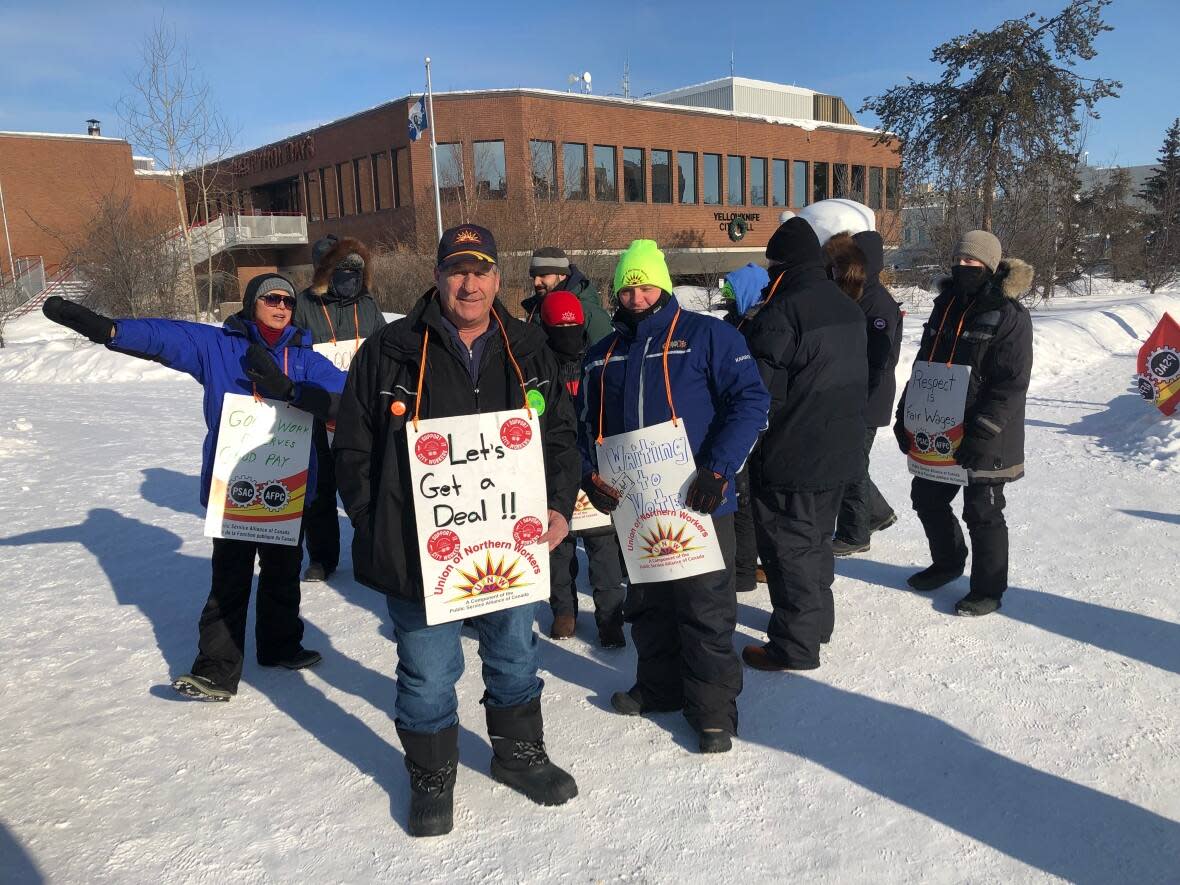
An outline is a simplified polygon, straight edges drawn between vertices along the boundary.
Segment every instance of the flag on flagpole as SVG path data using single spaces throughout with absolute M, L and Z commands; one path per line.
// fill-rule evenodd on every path
M 424 94 L 410 109 L 408 121 L 408 131 L 410 140 L 415 142 L 420 139 L 422 134 L 430 126 L 426 106 L 426 97 Z

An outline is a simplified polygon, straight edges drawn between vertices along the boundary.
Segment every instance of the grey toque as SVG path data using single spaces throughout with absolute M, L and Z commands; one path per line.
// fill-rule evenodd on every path
M 564 251 L 554 247 L 542 247 L 534 252 L 530 261 L 529 270 L 530 277 L 549 274 L 569 275 L 570 263 Z
M 963 234 L 955 248 L 952 258 L 959 257 L 971 258 L 983 262 L 990 272 L 994 273 L 1002 258 L 1002 249 L 1000 241 L 992 233 L 981 230 L 972 230 Z
M 363 270 L 365 265 L 363 258 L 358 254 L 354 252 L 348 254 L 344 260 L 337 265 L 337 269 L 354 270 Z

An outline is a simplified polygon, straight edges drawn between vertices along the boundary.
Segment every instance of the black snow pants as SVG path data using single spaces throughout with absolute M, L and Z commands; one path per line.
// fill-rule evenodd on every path
M 758 488 L 754 497 L 755 518 L 760 556 L 766 574 L 773 609 L 767 630 L 769 644 L 775 657 L 793 669 L 814 669 L 820 665 L 819 646 L 830 639 L 834 628 L 834 604 L 832 592 L 834 577 L 833 533 L 843 488 L 822 491 L 789 491 Z
M 304 626 L 299 616 L 301 547 L 214 538 L 212 560 L 212 589 L 200 618 L 198 652 L 191 671 L 235 692 L 242 674 L 247 616 L 256 555 L 260 566 L 255 626 L 256 656 L 261 665 L 270 665 L 300 651 Z
M 1006 503 L 1003 483 L 975 483 L 964 487 L 915 477 L 912 482 L 911 496 L 913 507 L 924 527 L 934 565 L 954 569 L 963 569 L 968 551 L 959 522 L 950 506 L 962 487 L 963 493 L 963 518 L 967 525 L 971 543 L 971 565 L 970 590 L 972 594 L 999 599 L 1007 588 L 1009 549 L 1008 533 L 1003 511 Z
M 329 572 L 334 571 L 338 565 L 340 553 L 340 532 L 337 505 L 337 492 L 334 461 L 328 440 L 325 423 L 316 420 L 313 430 L 313 443 L 315 447 L 318 469 L 315 497 L 305 508 L 303 522 L 307 552 L 309 561 L 319 563 Z
M 893 509 L 870 477 L 870 453 L 877 434 L 877 427 L 868 427 L 866 431 L 864 447 L 864 474 L 859 478 L 845 485 L 835 531 L 835 538 L 857 546 L 869 543 L 873 526 L 879 525 L 893 513 Z
M 645 707 L 656 709 L 683 709 L 686 718 L 697 731 L 715 728 L 737 734 L 737 698 L 742 688 L 742 667 L 732 643 L 736 622 L 736 599 L 732 575 L 734 564 L 734 515 L 712 517 L 726 568 L 722 570 L 668 582 L 632 584 L 627 606 L 627 619 L 632 625 L 632 637 L 638 654 L 636 685 Z
M 736 592 L 747 592 L 756 589 L 756 572 L 758 557 L 750 484 L 749 471 L 748 466 L 738 473 L 735 479 L 737 502 L 737 510 L 734 515 L 735 540 L 736 544 L 735 553 L 734 580 Z
M 612 532 L 581 537 L 587 555 L 588 575 L 594 599 L 596 624 L 600 633 L 622 627 L 623 620 L 623 605 L 626 593 L 625 570 L 616 534 Z M 578 539 L 570 533 L 550 554 L 551 591 L 550 604 L 554 616 L 565 614 L 577 616 L 578 606 L 576 578 L 579 570 L 576 547 Z

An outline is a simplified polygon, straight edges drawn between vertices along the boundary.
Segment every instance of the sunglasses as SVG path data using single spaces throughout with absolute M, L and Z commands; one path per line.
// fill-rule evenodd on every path
M 259 300 L 268 306 L 272 307 L 276 307 L 281 304 L 289 310 L 293 310 L 296 306 L 296 296 L 273 294 L 275 293 L 270 293 L 259 296 Z

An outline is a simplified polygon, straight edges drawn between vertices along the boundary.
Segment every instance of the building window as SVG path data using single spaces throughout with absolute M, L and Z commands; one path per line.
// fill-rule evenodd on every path
M 672 203 L 671 156 L 671 152 L 667 150 L 659 150 L 653 149 L 651 153 L 652 175 L 652 203 Z
M 587 164 L 586 159 L 586 145 L 577 143 L 563 143 L 563 197 L 568 200 L 588 200 Z
M 895 210 L 899 209 L 900 197 L 899 169 L 895 167 L 886 169 L 886 209 Z
M 321 169 L 321 190 L 324 197 L 325 219 L 332 219 L 340 217 L 336 183 L 335 167 L 329 166 Z M 240 199 L 239 206 L 245 211 L 246 202 Z
M 624 201 L 629 202 L 646 202 L 646 188 L 644 164 L 644 152 L 642 148 L 625 148 L 623 150 L 623 181 Z
M 439 143 L 437 149 L 440 200 L 448 202 L 462 202 L 465 196 L 464 191 L 464 177 L 462 147 L 462 143 Z
M 315 222 L 322 220 L 322 205 L 318 171 L 305 172 L 305 185 L 307 193 L 307 199 L 309 220 Z
M 828 186 L 829 164 L 826 162 L 813 162 L 813 201 L 817 202 L 828 198 Z
M 390 167 L 385 151 L 372 155 L 372 174 L 374 182 L 374 200 L 375 210 L 379 211 L 393 207 L 393 194 Z
M 593 150 L 594 166 L 595 200 L 614 202 L 618 200 L 617 179 L 617 155 L 616 148 L 612 146 L 595 145 Z
M 367 211 L 370 211 L 364 198 L 368 189 L 365 185 L 366 176 L 363 169 L 363 163 L 361 158 L 355 158 L 352 162 L 352 171 L 355 209 L 355 214 L 362 214 Z
M 478 141 L 473 143 L 474 174 L 478 196 L 491 199 L 505 199 L 507 195 L 504 141 Z
M 868 203 L 869 207 L 875 210 L 880 210 L 882 207 L 882 170 L 878 167 L 870 167 L 869 172 L 869 199 Z
M 721 155 L 705 153 L 703 157 L 702 187 L 703 203 L 709 205 L 721 205 Z
M 767 206 L 767 163 L 766 158 L 750 157 L 750 204 L 757 206 Z
M 337 199 L 337 205 L 340 217 L 345 217 L 352 214 L 351 200 L 347 198 L 352 196 L 350 189 L 346 189 L 346 184 L 344 164 L 342 163 L 335 164 Z
M 851 183 L 850 198 L 859 202 L 865 203 L 865 171 L 866 167 L 862 165 L 853 165 L 851 168 Z
M 530 140 L 529 145 L 531 166 L 534 188 L 534 199 L 548 201 L 554 199 L 556 192 L 556 165 L 555 146 L 553 142 L 546 141 Z
M 745 201 L 745 158 L 741 156 L 729 155 L 727 159 L 727 204 L 732 205 L 743 205 Z
M 792 165 L 792 205 L 796 207 L 803 207 L 809 204 L 808 196 L 809 192 L 808 162 L 796 160 Z
M 696 189 L 696 154 L 692 152 L 677 152 L 678 174 L 678 185 L 679 203 L 684 204 L 695 204 L 697 200 Z
M 788 160 L 774 159 L 772 165 L 772 205 L 784 207 L 788 205 L 787 195 L 788 191 Z
M 848 166 L 844 163 L 833 164 L 833 191 L 832 196 L 836 198 L 845 198 L 849 196 L 848 187 Z

